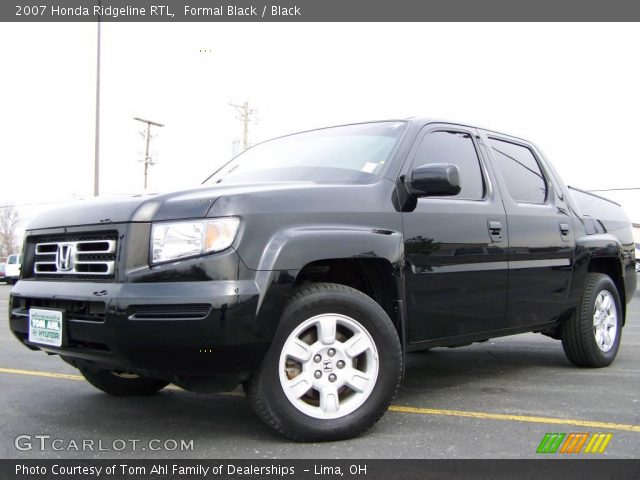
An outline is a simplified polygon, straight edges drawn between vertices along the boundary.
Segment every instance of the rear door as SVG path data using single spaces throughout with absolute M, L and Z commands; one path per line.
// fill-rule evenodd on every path
M 565 307 L 572 269 L 574 242 L 573 224 L 566 200 L 551 173 L 546 169 L 542 156 L 532 145 L 520 140 L 487 132 L 486 140 L 495 166 L 506 211 L 509 236 L 509 276 L 507 322 L 508 327 L 527 327 L 549 322 L 562 313 Z
M 430 163 L 448 163 L 457 165 L 460 171 L 461 192 L 456 196 L 419 198 L 413 211 L 403 213 L 405 248 L 405 273 L 409 322 L 409 341 L 418 342 L 469 335 L 501 329 L 505 320 L 508 265 L 506 251 L 508 238 L 504 208 L 495 189 L 495 179 L 487 167 L 486 160 L 479 143 L 481 139 L 473 128 L 448 124 L 431 124 L 424 127 L 415 142 L 404 170 L 407 175 L 417 166 Z

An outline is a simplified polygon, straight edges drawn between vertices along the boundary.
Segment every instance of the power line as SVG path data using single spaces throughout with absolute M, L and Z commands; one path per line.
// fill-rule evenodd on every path
M 17 204 L 12 204 L 0 205 L 0 209 L 12 208 L 25 207 L 36 206 L 53 204 L 58 203 L 68 202 L 70 200 L 61 200 L 57 201 L 50 201 L 33 203 Z
M 626 187 L 624 188 L 620 188 L 600 189 L 589 189 L 586 191 L 593 192 L 598 192 L 619 191 L 627 191 L 640 190 L 640 187 Z
M 83 196 L 79 196 L 65 199 L 50 201 L 37 202 L 16 204 L 8 204 L 0 205 L 0 209 L 13 208 L 18 208 L 38 206 L 72 202 L 77 201 L 82 201 L 91 199 L 91 194 L 83 194 Z M 113 195 L 117 196 L 138 195 L 140 192 L 118 192 L 113 194 L 109 193 L 105 193 L 102 195 L 107 196 Z
M 28 203 L 16 204 L 10 204 L 0 205 L 0 209 L 26 207 L 46 205 L 69 202 L 76 200 L 85 200 L 85 197 L 79 197 L 77 198 L 68 199 L 53 201 L 48 201 Z M 619 191 L 631 191 L 640 190 L 640 187 L 627 187 L 623 188 L 599 189 L 589 189 L 584 191 L 591 192 L 596 192 Z M 118 193 L 118 195 L 125 195 L 127 194 Z M 216 171 L 214 174 L 218 172 Z

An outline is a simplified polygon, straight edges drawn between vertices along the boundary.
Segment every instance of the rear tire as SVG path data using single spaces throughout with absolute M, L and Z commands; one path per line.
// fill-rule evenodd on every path
M 402 367 L 402 354 L 397 332 L 385 311 L 372 299 L 360 291 L 339 284 L 317 283 L 299 289 L 290 300 L 284 312 L 270 348 L 259 371 L 244 385 L 253 408 L 264 422 L 280 434 L 297 441 L 329 441 L 349 438 L 359 435 L 374 425 L 385 412 L 398 389 Z
M 615 285 L 609 276 L 598 273 L 588 273 L 581 300 L 573 315 L 561 326 L 561 336 L 563 348 L 568 359 L 577 366 L 598 368 L 610 365 L 616 357 L 620 344 L 622 329 L 622 310 L 619 295 Z
M 118 396 L 146 396 L 154 394 L 166 387 L 169 382 L 162 380 L 106 370 L 91 370 L 83 368 L 79 370 L 90 384 L 102 391 L 111 395 Z

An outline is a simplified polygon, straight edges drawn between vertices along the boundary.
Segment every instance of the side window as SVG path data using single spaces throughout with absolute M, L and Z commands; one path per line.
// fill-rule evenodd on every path
M 497 166 L 503 174 L 509 194 L 516 202 L 533 203 L 543 204 L 547 197 L 547 185 L 544 176 L 536 159 L 531 150 L 525 147 L 490 137 L 489 141 L 494 155 L 497 161 Z
M 483 198 L 485 193 L 484 182 L 477 153 L 471 136 L 467 133 L 451 131 L 435 131 L 424 136 L 413 161 L 413 167 L 433 163 L 446 163 L 458 166 L 459 170 L 461 191 L 454 197 L 446 197 L 451 198 L 470 199 L 475 200 Z

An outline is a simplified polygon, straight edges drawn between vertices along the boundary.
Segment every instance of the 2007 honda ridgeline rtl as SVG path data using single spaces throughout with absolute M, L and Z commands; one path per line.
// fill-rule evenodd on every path
M 256 145 L 222 167 L 200 188 L 168 194 L 79 202 L 33 219 L 25 235 L 22 277 L 11 293 L 10 328 L 25 346 L 56 354 L 79 370 L 97 388 L 115 395 L 151 395 L 171 382 L 187 390 L 205 392 L 225 391 L 243 385 L 257 414 L 276 431 L 297 440 L 329 440 L 355 436 L 372 426 L 383 415 L 399 386 L 405 352 L 439 346 L 455 346 L 533 330 L 561 341 L 569 361 L 579 366 L 602 367 L 610 364 L 618 353 L 627 304 L 636 288 L 635 253 L 630 222 L 618 204 L 566 186 L 536 146 L 521 139 L 464 125 L 415 119 L 346 125 L 290 135 Z

